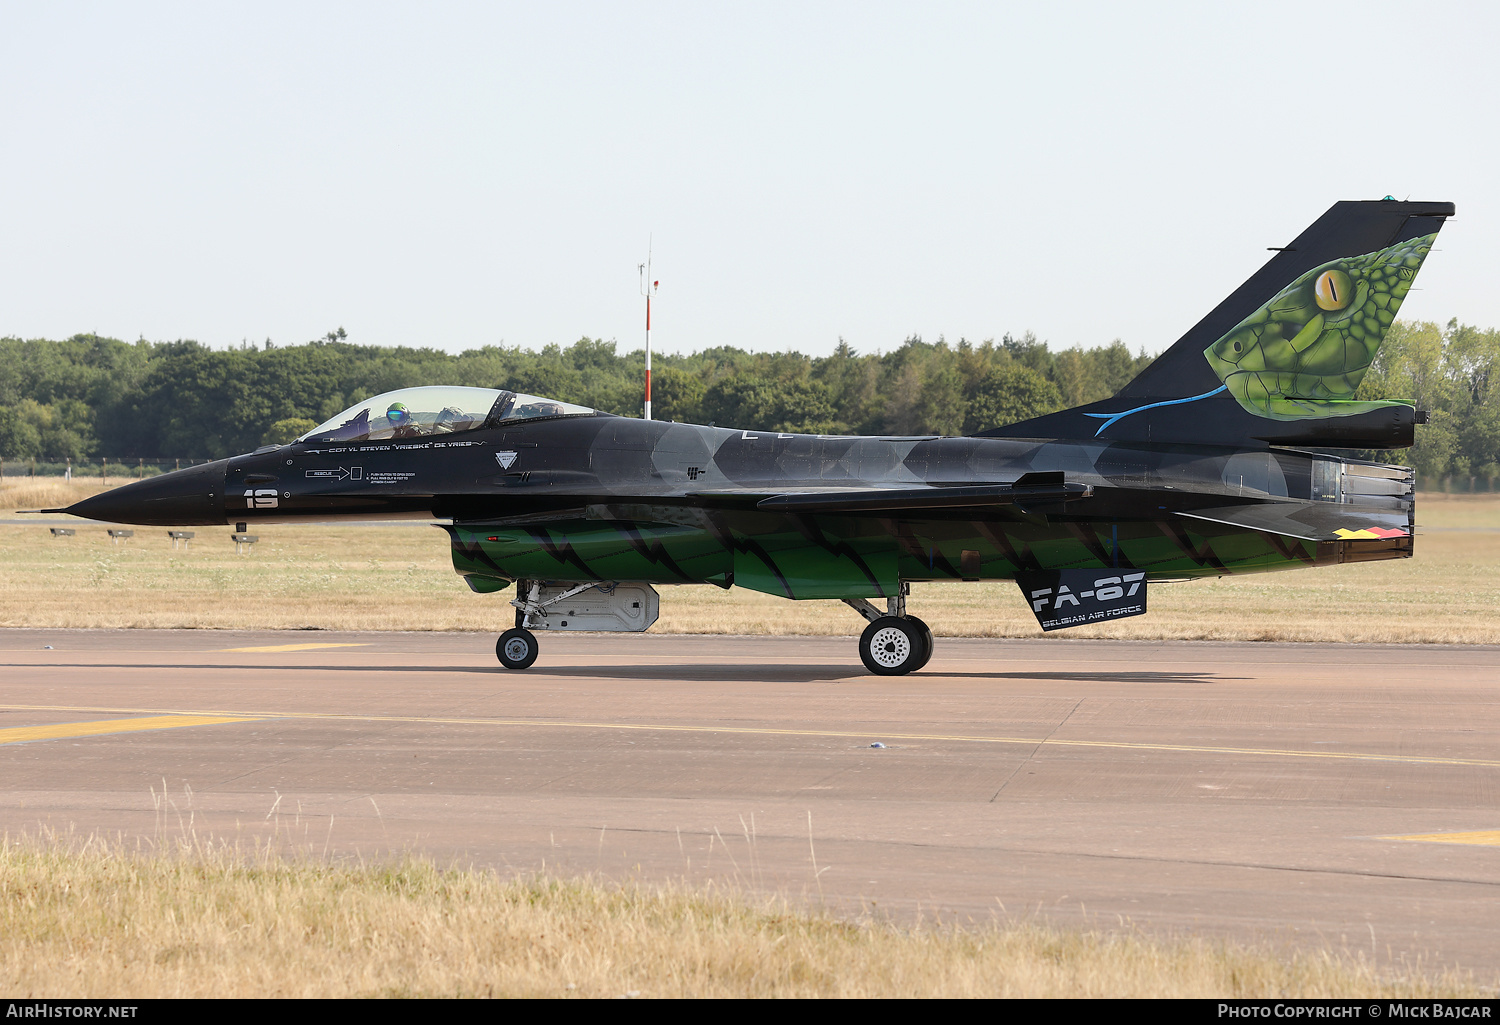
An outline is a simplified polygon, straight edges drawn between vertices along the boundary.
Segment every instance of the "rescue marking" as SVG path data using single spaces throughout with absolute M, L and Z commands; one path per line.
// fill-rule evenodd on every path
M 340 481 L 351 478 L 360 481 L 363 477 L 363 469 L 359 466 L 346 467 L 342 465 L 336 468 L 314 468 L 305 470 L 305 478 L 320 479 L 328 479 Z

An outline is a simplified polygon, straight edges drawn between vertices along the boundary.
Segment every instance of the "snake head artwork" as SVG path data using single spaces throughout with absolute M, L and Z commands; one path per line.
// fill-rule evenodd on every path
M 1242 407 L 1255 415 L 1277 420 L 1353 415 L 1400 403 L 1354 400 L 1355 394 L 1436 236 L 1429 233 L 1372 253 L 1325 263 L 1303 274 L 1203 352 L 1213 370 Z

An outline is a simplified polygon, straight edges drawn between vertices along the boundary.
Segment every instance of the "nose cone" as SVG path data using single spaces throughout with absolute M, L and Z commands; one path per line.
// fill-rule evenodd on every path
M 228 460 L 221 460 L 138 481 L 81 501 L 65 509 L 49 510 L 109 522 L 169 526 L 218 525 L 225 523 L 223 493 Z

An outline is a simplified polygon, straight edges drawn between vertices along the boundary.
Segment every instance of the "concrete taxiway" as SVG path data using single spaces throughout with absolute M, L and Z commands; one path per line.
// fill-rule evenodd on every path
M 508 871 L 597 872 L 614 879 L 716 881 L 828 903 L 842 912 L 982 921 L 998 917 L 1311 945 L 1500 974 L 1500 648 L 944 639 L 922 674 L 880 679 L 862 671 L 852 638 L 544 635 L 541 661 L 523 674 L 497 668 L 492 635 L 0 630 L 0 827 L 13 835 L 47 829 L 168 840 L 190 834 L 242 841 L 269 836 L 318 855 L 371 857 L 399 850 Z

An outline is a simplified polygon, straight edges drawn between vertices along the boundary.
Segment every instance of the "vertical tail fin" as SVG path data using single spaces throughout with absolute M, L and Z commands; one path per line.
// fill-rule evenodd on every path
M 1446 218 L 1454 215 L 1454 204 L 1386 201 L 1337 202 L 1111 399 L 984 432 L 984 436 L 1039 437 L 1095 437 L 1111 441 L 1244 445 L 1254 443 L 1387 448 L 1411 445 L 1415 412 L 1407 403 L 1353 401 L 1355 392 Z

